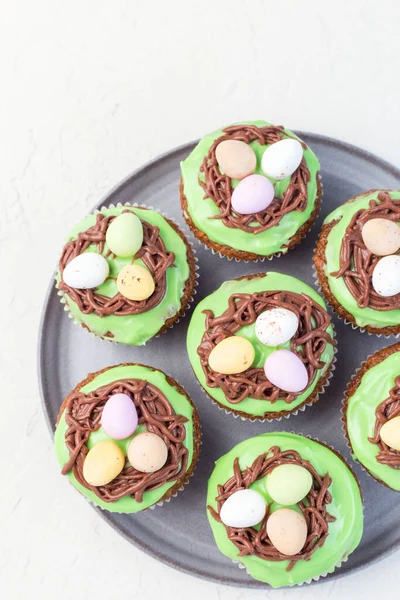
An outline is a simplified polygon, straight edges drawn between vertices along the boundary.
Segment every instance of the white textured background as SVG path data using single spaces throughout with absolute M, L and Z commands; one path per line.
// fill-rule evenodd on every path
M 99 599 L 205 598 L 209 600 L 335 598 L 358 600 L 375 596 L 400 583 L 399 554 L 355 575 L 317 586 L 269 592 L 250 592 L 216 585 L 191 578 L 155 562 L 118 537 L 60 476 L 41 411 L 36 380 L 36 339 L 42 300 L 65 234 L 107 190 L 133 170 L 160 153 L 235 120 L 263 118 L 293 128 L 325 134 L 355 143 L 400 166 L 399 120 L 400 90 L 400 3 L 396 0 L 287 1 L 281 0 L 141 0 L 0 0 L 0 336 L 0 447 L 0 597 L 5 600 L 54 598 Z

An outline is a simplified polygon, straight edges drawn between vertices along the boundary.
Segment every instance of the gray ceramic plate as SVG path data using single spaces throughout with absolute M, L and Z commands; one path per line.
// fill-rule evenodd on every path
M 45 411 L 52 432 L 63 397 L 90 372 L 123 362 L 141 362 L 160 368 L 178 380 L 197 403 L 203 426 L 203 445 L 198 467 L 185 491 L 164 506 L 136 515 L 113 515 L 99 510 L 99 514 L 114 528 L 134 544 L 164 563 L 188 573 L 217 582 L 252 588 L 265 587 L 237 567 L 217 550 L 205 513 L 206 486 L 215 460 L 243 439 L 268 431 L 285 430 L 311 435 L 331 445 L 345 456 L 360 478 L 365 502 L 365 531 L 361 544 L 346 563 L 328 578 L 334 578 L 361 568 L 395 550 L 400 545 L 400 529 L 396 525 L 400 519 L 399 495 L 377 483 L 351 460 L 341 429 L 340 410 L 344 389 L 353 372 L 368 355 L 390 343 L 386 338 L 373 337 L 353 330 L 334 317 L 339 347 L 337 367 L 329 388 L 317 404 L 298 415 L 274 424 L 244 422 L 220 411 L 201 391 L 192 373 L 185 349 L 185 336 L 190 313 L 165 334 L 140 349 L 101 341 L 74 324 L 67 318 L 51 283 L 42 318 L 39 351 L 39 374 Z M 285 256 L 269 262 L 250 264 L 231 262 L 213 255 L 195 242 L 200 269 L 200 282 L 196 298 L 200 299 L 213 291 L 225 280 L 260 271 L 275 270 L 294 275 L 313 285 L 312 270 L 312 255 L 316 237 L 324 217 L 339 204 L 364 190 L 371 188 L 400 188 L 400 171 L 376 157 L 349 145 L 321 136 L 299 133 L 320 158 L 324 191 L 321 215 L 305 241 Z M 178 190 L 179 180 L 179 164 L 193 148 L 192 143 L 163 156 L 133 174 L 110 193 L 98 206 L 127 201 L 154 206 L 176 219 L 187 233 L 180 210 Z

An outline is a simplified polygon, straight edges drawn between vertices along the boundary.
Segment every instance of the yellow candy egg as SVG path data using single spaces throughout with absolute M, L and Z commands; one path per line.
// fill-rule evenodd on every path
M 125 297 L 131 300 L 138 301 L 144 300 L 151 296 L 155 288 L 155 284 L 151 273 L 145 268 L 139 265 L 127 265 L 119 272 L 117 279 L 117 287 L 119 292 Z
M 216 158 L 219 165 L 225 174 L 234 179 L 241 179 L 253 173 L 256 167 L 257 158 L 254 151 L 249 145 L 242 141 L 238 140 L 224 140 L 216 147 Z
M 396 416 L 385 423 L 382 427 L 380 431 L 380 435 L 381 439 L 386 445 L 395 450 L 400 451 L 400 416 Z
M 168 450 L 167 446 L 162 438 L 156 434 L 149 432 L 142 432 L 135 436 L 129 444 L 127 453 L 129 461 L 134 468 L 141 472 L 150 473 L 157 471 L 163 467 L 167 460 L 168 454 Z
M 297 554 L 302 550 L 307 538 L 307 525 L 303 514 L 288 508 L 283 508 L 275 511 L 268 517 L 266 528 L 268 537 L 277 550 L 283 554 L 289 556 L 293 556 Z
M 393 221 L 383 218 L 374 218 L 365 223 L 362 229 L 362 237 L 365 244 L 369 251 L 378 256 L 384 256 L 396 253 L 400 247 L 400 227 Z
M 255 356 L 254 346 L 245 338 L 240 336 L 231 336 L 221 341 L 211 352 L 208 360 L 210 368 L 216 372 L 224 374 L 237 374 L 245 371 L 251 366 L 254 360 Z
M 92 447 L 86 456 L 83 466 L 83 474 L 84 478 L 90 485 L 97 486 L 105 485 L 117 477 L 123 469 L 125 462 L 124 454 L 117 444 L 108 440 L 100 442 Z

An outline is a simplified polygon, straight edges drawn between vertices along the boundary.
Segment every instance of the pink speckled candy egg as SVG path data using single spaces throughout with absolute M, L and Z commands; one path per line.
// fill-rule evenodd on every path
M 282 349 L 274 352 L 268 356 L 265 362 L 264 367 L 265 374 L 268 380 L 274 385 L 284 391 L 292 393 L 297 393 L 304 389 L 308 383 L 308 374 L 305 366 L 298 356 L 294 353 L 286 349 Z
M 111 396 L 104 406 L 101 420 L 101 424 L 107 435 L 115 439 L 120 440 L 127 438 L 134 432 L 138 424 L 138 417 L 135 405 L 132 400 L 127 394 L 122 393 L 118 393 Z
M 274 188 L 271 182 L 265 176 L 258 174 L 253 174 L 241 180 L 232 193 L 232 207 L 234 211 L 240 214 L 253 214 L 264 210 L 270 205 L 274 198 Z

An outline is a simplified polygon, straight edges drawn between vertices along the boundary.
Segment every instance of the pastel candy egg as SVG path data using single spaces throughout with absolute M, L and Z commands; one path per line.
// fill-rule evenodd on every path
M 255 332 L 257 337 L 263 344 L 271 346 L 276 346 L 286 343 L 296 333 L 298 326 L 298 318 L 296 314 L 285 308 L 274 308 L 261 313 L 258 317 L 255 324 Z
M 254 361 L 255 355 L 255 351 L 253 346 L 247 339 L 240 336 L 231 336 L 218 343 L 211 352 L 208 360 L 210 369 L 216 372 L 224 374 L 235 374 L 240 373 L 248 369 Z
M 395 450 L 400 451 L 400 416 L 398 416 L 388 420 L 382 427 L 380 431 L 380 435 L 381 439 L 386 445 Z
M 396 255 L 392 255 L 390 256 L 386 256 L 380 259 L 373 270 L 372 279 L 372 285 L 376 292 L 381 296 L 386 297 L 390 297 L 400 293 L 400 256 Z
M 240 214 L 254 214 L 264 210 L 270 205 L 274 198 L 274 188 L 272 184 L 264 175 L 254 174 L 243 179 L 233 191 L 231 201 L 232 207 L 234 211 Z
M 244 489 L 236 492 L 229 496 L 223 504 L 220 511 L 220 518 L 225 525 L 232 527 L 251 527 L 256 525 L 262 521 L 265 515 L 267 506 L 265 500 L 261 494 L 255 490 L 249 489 Z
M 83 466 L 83 477 L 90 485 L 97 486 L 105 485 L 117 477 L 123 469 L 125 462 L 124 454 L 117 444 L 109 440 L 105 440 L 98 443 L 91 448 L 85 458 Z
M 304 389 L 308 383 L 308 374 L 305 366 L 298 356 L 294 353 L 286 349 L 282 349 L 274 352 L 268 356 L 265 362 L 264 367 L 265 374 L 268 380 L 274 385 L 284 391 L 292 393 L 297 393 Z
M 266 476 L 266 488 L 273 501 L 281 505 L 286 506 L 296 504 L 305 498 L 312 486 L 312 477 L 309 471 L 300 465 L 290 464 L 284 464 L 276 467 Z
M 294 139 L 287 138 L 279 141 L 269 146 L 264 152 L 261 162 L 262 171 L 268 176 L 278 180 L 286 178 L 292 175 L 299 166 L 303 156 L 303 149 L 301 143 Z
M 303 514 L 289 508 L 281 508 L 272 513 L 268 518 L 266 526 L 267 534 L 271 542 L 279 552 L 287 556 L 293 556 L 299 553 L 304 546 L 307 536 L 307 525 Z
M 118 440 L 124 439 L 130 436 L 136 429 L 138 422 L 138 417 L 136 408 L 132 400 L 127 394 L 122 393 L 118 393 L 111 396 L 104 406 L 101 419 L 101 424 L 106 433 L 111 437 Z
M 371 253 L 380 256 L 390 255 L 396 253 L 400 247 L 400 227 L 394 222 L 388 219 L 380 218 L 375 218 L 366 222 L 363 227 L 361 233 L 365 245 Z
M 117 256 L 124 257 L 134 256 L 143 244 L 143 227 L 139 218 L 133 212 L 126 212 L 128 213 L 123 213 L 114 219 L 109 226 L 106 233 L 106 241 L 111 252 Z
M 86 252 L 77 256 L 68 263 L 63 271 L 62 276 L 64 283 L 72 288 L 81 289 L 92 289 L 101 285 L 107 278 L 109 274 L 109 266 L 107 260 L 100 254 L 92 252 Z
M 131 300 L 139 301 L 147 299 L 154 292 L 155 284 L 151 273 L 145 268 L 139 265 L 133 265 L 129 264 L 124 267 L 117 276 L 117 289 L 123 296 Z
M 229 177 L 236 179 L 242 179 L 255 171 L 257 159 L 252 147 L 240 140 L 224 140 L 216 147 L 216 158 L 219 165 L 223 172 Z
M 142 432 L 133 438 L 129 444 L 127 453 L 130 464 L 136 469 L 141 472 L 150 473 L 157 471 L 163 467 L 167 460 L 168 454 L 168 450 L 167 446 L 162 438 L 156 434 L 149 432 Z

